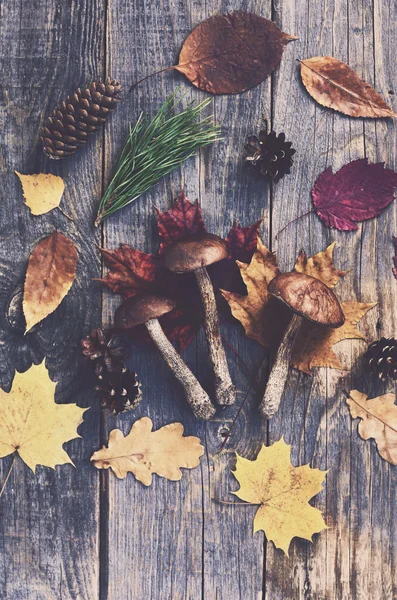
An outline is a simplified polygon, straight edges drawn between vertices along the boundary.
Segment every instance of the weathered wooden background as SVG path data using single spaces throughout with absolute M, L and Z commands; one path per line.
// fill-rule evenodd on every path
M 230 408 L 208 424 L 196 423 L 185 404 L 179 388 L 155 351 L 134 347 L 131 360 L 144 385 L 145 397 L 137 412 L 115 418 L 99 414 L 93 394 L 93 381 L 87 381 L 79 361 L 79 340 L 95 326 L 109 325 L 118 300 L 92 280 L 102 272 L 95 242 L 113 249 L 122 241 L 149 252 L 157 247 L 152 204 L 166 210 L 184 185 L 189 198 L 200 201 L 209 231 L 224 236 L 236 218 L 245 226 L 263 216 L 263 240 L 276 251 L 282 268 L 290 269 L 301 247 L 314 254 L 336 239 L 336 264 L 349 272 L 338 288 L 340 298 L 380 303 L 360 325 L 368 338 L 397 335 L 396 281 L 391 277 L 392 237 L 397 231 L 397 204 L 351 233 L 329 231 L 314 214 L 297 222 L 276 241 L 275 234 L 288 221 L 311 208 L 310 188 L 326 165 L 338 169 L 348 161 L 365 156 L 397 168 L 394 122 L 351 119 L 319 107 L 305 92 L 299 79 L 297 59 L 328 54 L 348 62 L 397 109 L 397 68 L 396 57 L 397 3 L 393 0 L 158 0 L 0 0 L 0 171 L 0 384 L 8 390 L 15 368 L 23 371 L 46 356 L 51 376 L 59 381 L 57 400 L 92 407 L 79 431 L 83 438 L 66 445 L 76 467 L 38 468 L 35 477 L 19 459 L 0 503 L 0 598 L 6 600 L 256 600 L 260 598 L 298 600 L 397 598 L 396 468 L 381 460 L 373 443 L 361 441 L 345 407 L 342 390 L 353 386 L 372 395 L 383 390 L 380 383 L 375 388 L 360 367 L 365 344 L 357 341 L 340 343 L 338 349 L 353 372 L 317 369 L 312 378 L 292 371 L 280 413 L 268 425 L 257 422 L 258 393 L 252 389 L 224 452 L 217 453 L 237 408 Z M 235 9 L 251 10 L 273 20 L 285 31 L 300 38 L 287 46 L 279 70 L 259 87 L 239 96 L 213 98 L 212 112 L 223 130 L 224 139 L 188 163 L 127 209 L 106 221 L 102 231 L 93 231 L 93 216 L 130 123 L 143 110 L 152 114 L 178 85 L 188 92 L 188 99 L 205 97 L 174 72 L 150 79 L 128 93 L 103 133 L 76 157 L 56 165 L 45 160 L 38 147 L 38 133 L 44 117 L 57 101 L 89 80 L 109 74 L 120 79 L 125 87 L 159 67 L 174 64 L 183 40 L 193 27 L 209 15 Z M 253 459 L 261 444 L 275 441 L 283 434 L 292 447 L 293 462 L 329 469 L 325 489 L 315 500 L 331 528 L 315 536 L 313 544 L 295 538 L 288 558 L 264 540 L 263 532 L 251 533 L 255 506 L 226 506 L 215 503 L 213 497 L 232 501 L 229 491 L 238 487 L 230 471 L 235 451 Z M 149 414 L 157 428 L 174 420 L 183 421 L 189 434 L 198 434 L 207 447 L 200 468 L 185 472 L 178 484 L 155 477 L 151 488 L 145 488 L 131 476 L 121 482 L 108 472 L 98 472 L 88 460 L 116 425 L 127 432 L 133 419 Z M 20 308 L 20 292 L 30 250 L 56 226 L 74 240 L 80 257 L 77 281 L 60 308 L 32 333 L 24 337 Z M 263 111 L 278 131 L 285 130 L 297 150 L 292 174 L 274 187 L 250 179 L 242 169 L 241 152 L 246 136 L 258 130 Z M 75 222 L 67 221 L 57 210 L 43 217 L 32 217 L 22 201 L 14 169 L 27 173 L 46 169 L 63 176 L 67 184 L 64 206 Z M 225 327 L 223 333 L 255 373 L 266 356 L 264 349 L 244 337 L 238 326 Z M 183 355 L 205 384 L 211 377 L 203 335 Z M 242 402 L 250 384 L 232 352 L 227 353 Z M 0 462 L 0 483 L 4 479 L 11 459 Z

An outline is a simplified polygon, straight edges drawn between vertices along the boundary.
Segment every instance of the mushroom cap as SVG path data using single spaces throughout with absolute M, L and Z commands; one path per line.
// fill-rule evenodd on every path
M 319 279 L 300 273 L 294 271 L 292 272 L 279 275 L 272 280 L 268 287 L 269 292 L 278 299 L 282 301 L 293 311 L 299 315 L 317 324 L 333 328 L 338 328 L 344 324 L 345 318 L 339 301 L 331 289 Z
M 152 294 L 140 294 L 124 301 L 118 308 L 115 313 L 115 324 L 116 328 L 125 329 L 129 329 L 145 323 L 152 319 L 158 318 L 174 309 L 176 304 L 170 299 Z
M 219 237 L 212 234 L 204 233 L 199 233 L 177 241 L 166 248 L 164 254 L 164 265 L 171 271 L 180 274 L 197 270 L 217 262 L 227 257 L 228 253 L 226 242 Z

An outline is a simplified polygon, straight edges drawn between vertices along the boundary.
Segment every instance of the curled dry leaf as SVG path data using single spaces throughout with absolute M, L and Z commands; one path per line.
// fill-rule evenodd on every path
M 334 174 L 329 167 L 318 177 L 312 190 L 312 197 L 315 210 L 322 222 L 328 227 L 336 228 L 341 231 L 350 231 L 359 229 L 355 221 L 359 222 L 378 216 L 395 198 L 395 193 L 397 186 L 397 172 L 384 167 L 384 163 L 368 164 L 367 158 L 351 161 Z
M 124 437 L 123 433 L 117 429 L 110 431 L 108 447 L 104 446 L 92 455 L 91 460 L 97 469 L 112 469 L 117 477 L 121 479 L 125 478 L 128 472 L 133 473 L 137 480 L 147 486 L 151 485 L 153 473 L 170 480 L 175 481 L 180 480 L 182 476 L 180 469 L 185 468 L 191 469 L 197 467 L 204 452 L 204 448 L 196 436 L 183 436 L 184 426 L 180 423 L 172 423 L 164 426 L 156 431 L 152 431 L 152 421 L 148 417 L 144 417 L 133 424 L 128 435 Z
M 58 207 L 61 201 L 65 186 L 62 178 L 56 175 L 40 173 L 41 174 L 24 175 L 16 171 L 14 172 L 20 180 L 22 187 L 25 203 L 30 208 L 32 215 L 42 215 Z
M 264 531 L 268 541 L 272 541 L 276 547 L 282 549 L 287 555 L 292 538 L 299 537 L 312 541 L 312 536 L 327 527 L 319 510 L 309 505 L 308 501 L 321 491 L 326 472 L 312 468 L 308 465 L 294 467 L 290 460 L 290 447 L 282 438 L 269 447 L 263 446 L 255 460 L 251 461 L 237 455 L 236 469 L 233 473 L 240 485 L 239 489 L 233 493 L 241 499 L 247 502 L 260 505 L 254 519 L 254 533 L 260 530 Z
M 42 465 L 53 468 L 58 464 L 73 463 L 68 455 L 61 446 L 68 441 L 80 437 L 77 433 L 77 428 L 83 421 L 82 416 L 87 409 L 80 408 L 74 404 L 56 404 L 54 400 L 56 385 L 49 377 L 44 361 L 39 365 L 34 365 L 24 373 L 16 373 L 10 393 L 0 390 L 0 458 L 16 452 L 34 473 L 37 465 Z
M 241 322 L 247 336 L 257 341 L 266 347 L 274 348 L 278 346 L 291 317 L 291 311 L 268 292 L 268 285 L 273 278 L 280 274 L 275 255 L 270 252 L 259 240 L 257 249 L 249 265 L 238 262 L 242 278 L 247 288 L 246 296 L 223 290 L 222 294 L 228 302 L 234 317 Z M 310 375 L 312 367 L 329 367 L 343 370 L 343 366 L 332 349 L 336 343 L 345 339 L 365 339 L 356 326 L 359 321 L 376 303 L 341 302 L 345 318 L 345 324 L 336 329 L 325 328 L 310 322 L 303 323 L 293 350 L 291 365 Z M 335 242 L 326 249 L 310 258 L 302 251 L 298 257 L 294 268 L 299 272 L 318 278 L 331 288 L 335 287 L 339 280 L 346 273 L 335 268 L 332 257 Z
M 185 40 L 175 69 L 183 73 L 194 85 L 202 90 L 216 94 L 233 94 L 245 91 L 261 83 L 280 63 L 285 46 L 288 42 L 297 38 L 281 31 L 273 22 L 255 14 L 241 11 L 237 11 L 229 14 L 213 16 L 203 22 L 194 29 Z
M 397 115 L 385 102 L 379 94 L 366 82 L 360 78 L 356 72 L 343 62 L 333 57 L 315 57 L 300 61 L 302 81 L 308 92 L 319 104 L 353 117 L 368 117 L 372 118 L 389 117 L 396 117 Z
M 377 398 L 369 399 L 367 395 L 357 390 L 351 390 L 346 401 L 349 407 L 350 412 L 352 419 L 361 418 L 358 428 L 359 435 L 365 440 L 372 438 L 375 439 L 378 451 L 382 458 L 393 465 L 397 465 L 397 406 L 395 405 L 396 395 L 392 393 L 388 393 Z
M 26 331 L 30 330 L 33 326 L 41 321 L 55 310 L 69 291 L 75 278 L 77 261 L 77 251 L 72 241 L 64 235 L 56 231 L 40 242 L 30 256 L 24 285 L 23 310 L 26 321 Z

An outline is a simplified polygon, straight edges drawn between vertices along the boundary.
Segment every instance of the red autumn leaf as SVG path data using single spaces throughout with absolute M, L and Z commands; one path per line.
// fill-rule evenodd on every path
M 312 190 L 312 197 L 316 212 L 325 225 L 343 231 L 358 230 L 357 222 L 372 218 L 380 214 L 394 199 L 394 193 L 397 187 L 397 173 L 384 167 L 384 163 L 368 164 L 367 159 L 363 158 L 349 163 L 334 174 L 331 168 L 327 168 L 318 178 Z
M 393 262 L 394 266 L 393 271 L 394 276 L 397 280 L 397 237 L 394 237 L 393 235 L 393 239 L 395 254 L 393 258 Z
M 181 238 L 206 230 L 199 204 L 191 203 L 182 192 L 170 210 L 163 212 L 157 211 L 160 246 L 158 255 L 144 253 L 125 244 L 114 250 L 101 249 L 105 264 L 109 267 L 109 273 L 100 281 L 115 293 L 120 294 L 125 299 L 145 291 L 151 291 L 170 296 L 176 300 L 177 308 L 162 317 L 160 322 L 168 338 L 175 343 L 180 352 L 188 346 L 202 325 L 201 304 L 194 277 L 191 273 L 181 276 L 173 274 L 162 266 L 161 254 L 168 245 Z M 226 239 L 230 257 L 208 268 L 216 293 L 219 288 L 245 294 L 245 288 L 238 269 L 234 260 L 249 262 L 256 248 L 261 221 L 243 229 L 235 222 Z M 129 333 L 135 339 L 149 341 L 145 328 L 137 327 Z M 217 294 L 220 304 L 221 318 L 230 320 L 231 316 L 227 303 Z
M 188 199 L 182 189 L 178 198 L 170 210 L 163 212 L 156 209 L 158 224 L 158 231 L 160 239 L 159 254 L 161 255 L 166 247 L 172 243 L 184 237 L 206 231 L 205 226 L 200 207 L 197 202 L 193 204 Z

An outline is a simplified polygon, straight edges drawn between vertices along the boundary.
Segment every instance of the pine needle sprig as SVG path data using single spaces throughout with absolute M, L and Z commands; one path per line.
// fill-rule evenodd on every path
M 100 203 L 95 223 L 96 227 L 103 220 L 134 201 L 162 178 L 180 165 L 199 150 L 220 138 L 220 129 L 213 124 L 211 115 L 199 121 L 200 112 L 212 101 L 209 97 L 198 105 L 191 104 L 180 112 L 174 114 L 173 110 L 177 104 L 174 93 L 165 102 L 152 120 L 141 113 L 135 125 L 130 127 L 129 136 L 117 162 L 114 175 Z

